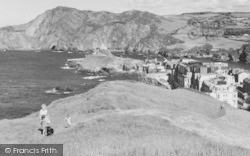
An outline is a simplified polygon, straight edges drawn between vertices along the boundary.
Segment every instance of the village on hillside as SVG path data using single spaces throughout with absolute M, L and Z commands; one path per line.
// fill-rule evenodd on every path
M 143 66 L 143 70 L 146 75 L 146 77 L 154 79 L 161 85 L 169 89 L 175 89 L 179 87 L 188 88 L 196 90 L 204 93 L 220 101 L 227 103 L 232 106 L 236 108 L 244 109 L 248 110 L 250 107 L 250 71 L 238 68 L 229 68 L 228 63 L 222 62 L 201 62 L 197 60 L 193 59 L 183 58 L 185 59 L 166 59 L 166 57 L 163 61 L 153 60 L 145 60 L 145 64 Z
M 72 68 L 84 71 L 101 72 L 104 68 L 109 72 L 119 72 L 124 71 L 144 73 L 141 80 L 146 83 L 157 85 L 169 89 L 173 89 L 182 88 L 191 89 L 194 91 L 198 91 L 208 95 L 220 101 L 228 104 L 235 108 L 250 110 L 250 71 L 239 68 L 231 68 L 228 62 L 210 61 L 200 61 L 196 59 L 180 57 L 162 57 L 159 53 L 160 57 L 148 57 L 143 61 L 133 59 L 129 59 L 129 63 L 126 61 L 128 58 L 115 57 L 103 42 L 94 52 L 93 54 L 88 55 L 84 58 L 72 59 L 68 59 L 66 66 Z M 107 61 L 98 60 L 102 58 Z

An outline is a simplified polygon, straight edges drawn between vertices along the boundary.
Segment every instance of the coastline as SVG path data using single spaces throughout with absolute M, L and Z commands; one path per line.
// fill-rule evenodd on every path
M 9 51 L 5 53 L 0 53 L 0 64 L 2 68 L 0 68 L 2 76 L 0 80 L 1 84 L 0 107 L 1 114 L 0 119 L 7 118 L 11 119 L 26 116 L 35 111 L 39 110 L 42 103 L 46 103 L 47 104 L 59 98 L 63 98 L 71 95 L 72 94 L 52 94 L 44 93 L 47 91 L 57 87 L 72 87 L 74 90 L 73 95 L 83 93 L 94 87 L 100 83 L 104 81 L 123 80 L 127 79 L 130 80 L 137 80 L 138 78 L 137 74 L 126 72 L 121 72 L 109 74 L 97 73 L 80 72 L 76 73 L 74 69 L 71 70 L 62 68 L 66 62 L 67 59 L 80 58 L 84 56 L 79 53 L 67 54 L 69 53 L 59 53 L 45 52 L 37 53 L 30 51 Z M 103 79 L 84 80 L 83 77 L 93 76 L 96 75 L 108 76 Z

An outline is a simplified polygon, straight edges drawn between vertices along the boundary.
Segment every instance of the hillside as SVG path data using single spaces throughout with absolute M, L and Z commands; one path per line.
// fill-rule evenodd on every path
M 0 28 L 0 49 L 17 50 L 68 50 L 70 51 L 95 49 L 104 43 L 111 50 L 122 50 L 127 49 L 130 51 L 146 53 L 149 51 L 158 52 L 162 47 L 175 50 L 182 52 L 186 52 L 195 47 L 199 47 L 208 44 L 212 45 L 214 51 L 222 49 L 227 50 L 233 48 L 240 49 L 242 45 L 250 40 L 250 13 L 231 12 L 225 13 L 221 12 L 207 12 L 187 13 L 179 15 L 160 16 L 152 13 L 134 10 L 128 11 L 121 13 L 114 13 L 103 11 L 98 12 L 79 10 L 62 6 L 47 11 L 28 23 L 25 24 Z M 202 30 L 214 37 L 206 39 L 200 28 L 200 23 L 194 27 L 189 24 L 189 20 L 202 21 L 207 20 L 220 23 L 220 28 L 216 30 L 210 25 L 211 30 Z M 196 39 L 189 38 L 191 30 L 197 35 Z
M 176 43 L 176 39 L 172 38 L 169 34 L 186 24 L 186 21 L 178 20 L 170 20 L 162 16 L 159 16 L 151 13 L 133 10 L 134 11 L 128 11 L 118 14 L 103 11 L 99 12 L 87 11 L 83 11 L 66 7 L 56 7 L 58 8 L 51 9 L 40 15 L 35 19 L 26 24 L 15 26 L 4 27 L 0 29 L 0 49 L 31 50 L 47 50 L 51 49 L 58 50 L 82 50 L 93 49 L 103 43 L 111 49 L 125 49 L 125 47 L 136 47 L 140 50 L 146 51 L 149 49 L 153 50 L 157 49 L 164 40 L 172 40 Z M 158 41 L 149 45 L 147 43 L 153 41 Z M 165 45 L 175 44 L 173 43 L 165 43 Z
M 44 137 L 40 135 L 38 130 L 39 126 L 38 112 L 24 118 L 11 120 L 0 120 L 0 143 L 64 143 L 64 155 L 126 155 L 130 156 L 135 155 L 204 155 L 249 155 L 250 141 L 249 122 L 250 116 L 248 112 L 235 109 L 226 105 L 225 110 L 219 111 L 222 103 L 208 96 L 195 92 L 183 89 L 169 90 L 137 82 L 119 81 L 103 83 L 86 93 L 62 99 L 52 102 L 48 108 L 52 124 L 51 126 L 55 129 L 55 135 L 48 137 Z M 64 128 L 64 118 L 67 113 L 71 113 L 73 125 L 70 129 Z
M 195 13 L 190 13 L 182 14 L 181 17 L 188 19 L 187 26 L 182 28 L 175 34 L 172 36 L 178 39 L 182 39 L 183 43 L 170 46 L 169 48 L 181 48 L 186 51 L 187 51 L 196 46 L 202 46 L 205 44 L 209 44 L 213 46 L 213 50 L 225 49 L 227 50 L 233 48 L 240 49 L 242 45 L 249 41 L 250 39 L 249 37 L 246 37 L 246 34 L 250 34 L 249 27 L 250 29 L 249 21 L 250 17 L 249 13 L 219 12 L 199 12 Z M 197 36 L 194 38 L 190 38 L 188 35 L 192 30 Z M 205 34 L 207 33 L 212 36 L 206 39 L 202 32 Z M 216 27 L 212 24 L 218 24 Z M 188 24 L 191 20 L 193 23 Z M 201 23 L 204 24 L 202 29 Z M 206 23 L 206 20 L 210 22 Z

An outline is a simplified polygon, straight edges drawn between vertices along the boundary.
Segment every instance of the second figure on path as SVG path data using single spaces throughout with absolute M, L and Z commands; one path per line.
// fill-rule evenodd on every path
M 71 118 L 69 114 L 67 114 L 67 116 L 65 118 L 67 124 L 66 127 L 69 128 L 70 128 L 71 124 Z

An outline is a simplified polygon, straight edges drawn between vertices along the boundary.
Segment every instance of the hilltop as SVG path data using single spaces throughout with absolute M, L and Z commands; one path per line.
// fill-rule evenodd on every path
M 222 103 L 206 95 L 199 93 L 183 89 L 169 90 L 137 82 L 122 81 L 104 82 L 103 83 L 86 93 L 58 100 L 51 103 L 48 108 L 52 124 L 51 126 L 55 129 L 55 134 L 49 137 L 42 137 L 37 129 L 39 125 L 38 113 L 32 114 L 24 118 L 11 120 L 0 120 L 0 143 L 60 143 L 64 144 L 64 154 L 69 155 L 169 155 L 249 155 L 250 141 L 249 122 L 250 116 L 248 112 L 235 109 L 227 105 L 225 107 L 225 111 L 219 111 Z M 70 129 L 64 128 L 64 117 L 66 113 L 71 113 L 73 125 Z

